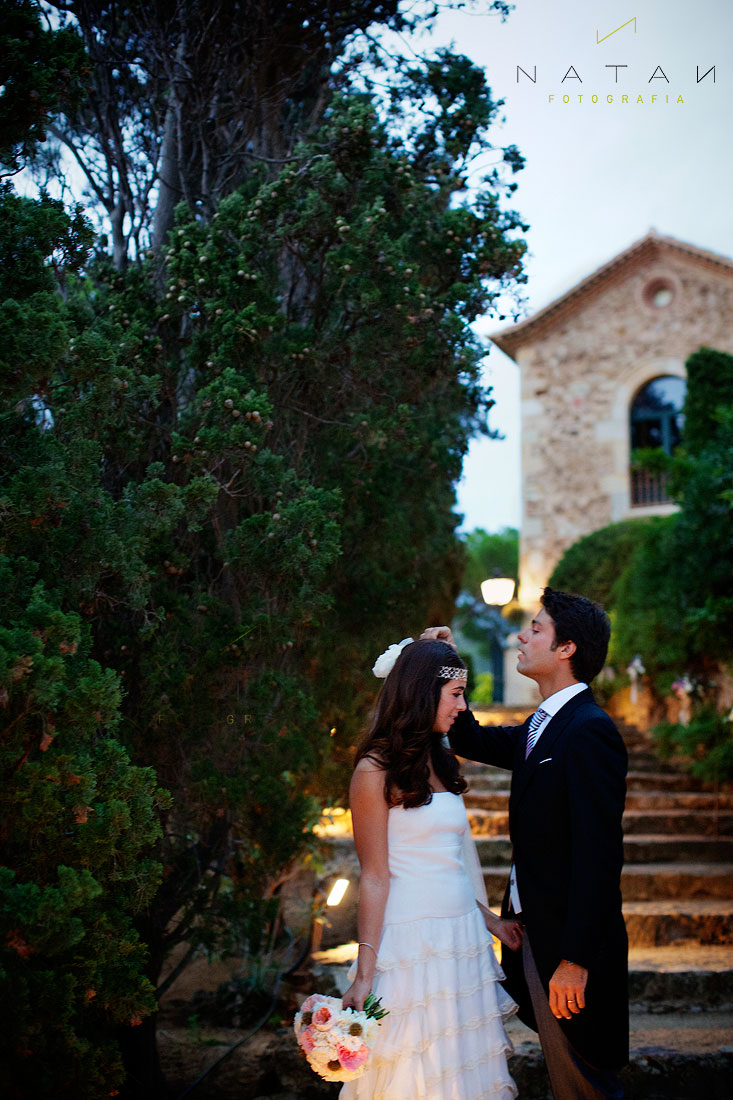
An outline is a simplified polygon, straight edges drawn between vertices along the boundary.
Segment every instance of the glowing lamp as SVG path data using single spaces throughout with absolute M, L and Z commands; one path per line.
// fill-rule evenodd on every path
M 349 880 L 344 878 L 339 878 L 333 885 L 326 900 L 327 906 L 338 906 L 342 900 L 349 885 Z
M 494 577 L 484 580 L 481 584 L 481 591 L 484 602 L 488 605 L 495 606 L 506 606 L 512 599 L 514 594 L 515 582 L 513 578 L 503 577 Z

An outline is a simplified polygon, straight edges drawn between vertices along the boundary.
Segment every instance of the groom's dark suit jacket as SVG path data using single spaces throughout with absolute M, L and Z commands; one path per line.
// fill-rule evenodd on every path
M 583 690 L 566 703 L 547 725 L 527 760 L 524 756 L 529 719 L 517 727 L 481 727 L 469 710 L 458 715 L 449 737 L 455 753 L 467 758 L 512 770 L 509 823 L 522 917 L 544 987 L 563 958 L 582 965 L 589 971 L 585 1009 L 568 1021 L 560 1021 L 567 1038 L 585 1059 L 598 1068 L 615 1069 L 628 1062 L 628 1012 L 627 937 L 621 909 L 620 878 L 623 860 L 622 816 L 624 807 L 627 752 L 613 721 L 595 702 L 590 689 Z M 536 1028 L 522 966 L 521 953 L 502 948 L 507 989 L 520 1006 L 520 1018 Z M 508 887 L 501 912 L 507 916 L 509 901 Z

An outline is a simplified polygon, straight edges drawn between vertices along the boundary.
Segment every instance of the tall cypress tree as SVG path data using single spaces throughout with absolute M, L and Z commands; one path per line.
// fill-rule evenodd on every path
M 178 944 L 184 964 L 202 947 L 257 957 L 278 933 L 277 891 L 296 860 L 313 846 L 312 826 L 325 799 L 343 791 L 351 742 L 370 700 L 372 655 L 396 634 L 448 613 L 460 579 L 453 491 L 469 435 L 483 425 L 489 400 L 478 383 L 482 349 L 468 326 L 502 291 L 522 281 L 520 219 L 502 208 L 506 189 L 495 172 L 478 195 L 465 191 L 470 162 L 501 107 L 469 60 L 445 54 L 403 70 L 389 102 L 348 84 L 323 101 L 302 141 L 291 131 L 283 164 L 255 159 L 236 190 L 207 205 L 181 205 L 166 245 L 120 271 L 119 248 L 86 264 L 82 279 L 67 278 L 60 298 L 16 341 L 11 311 L 3 331 L 16 376 L 7 397 L 6 444 L 18 470 L 7 553 L 12 570 L 52 595 L 62 615 L 76 615 L 89 659 L 119 692 L 117 736 L 135 765 L 153 769 L 173 800 L 166 809 L 156 794 L 163 833 L 156 850 L 163 868 L 160 888 L 140 895 L 134 926 L 148 949 L 147 977 L 158 988 L 164 958 Z M 122 1034 L 132 1095 L 159 1096 L 152 1017 Z M 35 524 L 21 522 L 23 486 L 39 477 L 48 447 L 56 457 L 43 492 L 34 489 Z M 512 169 L 522 161 L 511 147 L 504 155 Z M 146 121 L 157 141 L 152 103 Z M 31 443 L 21 446 L 16 417 Z

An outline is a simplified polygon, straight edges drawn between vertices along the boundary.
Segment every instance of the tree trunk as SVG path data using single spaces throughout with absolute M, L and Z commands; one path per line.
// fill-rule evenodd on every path
M 170 94 L 171 98 L 167 109 L 161 150 L 159 170 L 159 190 L 153 218 L 153 224 L 151 237 L 153 249 L 157 255 L 165 244 L 167 235 L 173 224 L 174 209 L 181 197 L 181 191 L 178 173 L 178 163 L 176 133 L 176 110 L 174 101 L 175 93 L 173 87 Z
M 158 254 L 164 245 L 168 233 L 172 227 L 175 207 L 182 197 L 182 185 L 179 168 L 181 152 L 178 143 L 178 82 L 181 77 L 181 68 L 185 50 L 185 33 L 181 33 L 178 43 L 170 81 L 166 114 L 158 168 L 159 189 L 157 201 L 154 213 L 151 238 L 153 250 Z
M 125 208 L 121 197 L 110 214 L 110 222 L 112 230 L 113 252 L 113 264 L 116 271 L 122 271 L 126 268 L 128 260 L 127 250 L 128 246 L 128 241 L 124 231 Z
M 145 1018 L 140 1025 L 123 1029 L 117 1036 L 126 1073 L 125 1083 L 120 1093 L 121 1100 L 163 1100 L 170 1095 L 160 1064 L 157 1046 L 157 1013 Z
M 160 1064 L 157 1043 L 158 1011 L 142 1019 L 142 1024 L 120 1028 L 116 1036 L 119 1045 L 125 1071 L 125 1082 L 120 1094 L 122 1100 L 165 1100 L 171 1095 Z M 158 929 L 165 926 L 170 916 L 170 909 L 166 909 L 165 914 L 149 912 L 136 923 L 142 940 L 148 945 L 148 960 L 145 974 L 157 989 L 166 952 L 164 935 Z

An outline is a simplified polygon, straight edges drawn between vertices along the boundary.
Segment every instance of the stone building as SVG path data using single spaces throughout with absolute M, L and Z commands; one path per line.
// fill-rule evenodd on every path
M 535 608 L 540 592 L 565 549 L 583 535 L 629 517 L 672 512 L 663 480 L 631 465 L 631 449 L 660 445 L 672 451 L 680 434 L 686 358 L 703 345 L 733 353 L 733 260 L 651 232 L 530 318 L 491 337 L 519 366 L 521 378 L 522 500 L 519 601 L 525 609 Z M 507 653 L 508 692 L 512 702 L 531 701 L 530 685 L 511 675 L 514 659 Z

